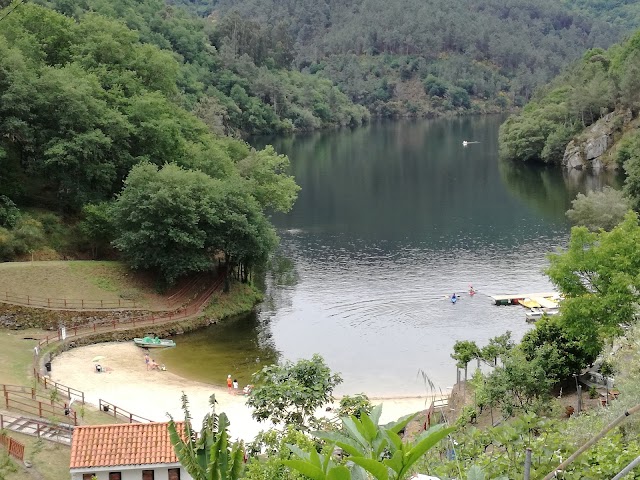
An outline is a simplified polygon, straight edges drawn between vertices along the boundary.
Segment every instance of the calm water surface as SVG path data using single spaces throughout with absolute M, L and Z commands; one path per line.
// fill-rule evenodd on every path
M 456 340 L 470 339 L 482 344 L 509 329 L 518 340 L 528 328 L 522 307 L 494 307 L 486 296 L 490 294 L 550 291 L 552 287 L 542 271 L 547 264 L 545 254 L 566 244 L 570 228 L 564 215 L 576 193 L 618 182 L 613 178 L 602 178 L 498 161 L 497 132 L 503 117 L 478 117 L 447 120 L 379 123 L 351 131 L 330 132 L 268 140 L 279 151 L 289 155 L 296 180 L 302 188 L 297 204 L 289 214 L 272 216 L 281 238 L 280 249 L 265 280 L 266 298 L 258 313 L 220 327 L 216 326 L 176 338 L 178 348 L 162 353 L 162 360 L 176 373 L 220 384 L 229 372 L 245 384 L 254 370 L 277 359 L 297 359 L 319 353 L 345 380 L 338 393 L 366 392 L 371 396 L 410 395 L 426 393 L 421 370 L 443 391 L 455 382 L 456 369 L 450 354 Z M 472 283 L 478 294 L 472 297 L 466 294 L 455 306 L 447 298 L 454 292 L 466 292 Z M 463 147 L 462 140 L 479 142 Z

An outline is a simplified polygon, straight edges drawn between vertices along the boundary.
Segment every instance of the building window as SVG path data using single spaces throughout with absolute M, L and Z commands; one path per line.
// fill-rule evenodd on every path
M 87 474 L 83 474 L 82 480 L 93 480 L 95 473 L 85 473 Z
M 168 480 L 180 480 L 180 469 L 178 468 L 169 468 L 168 471 Z
M 142 480 L 154 480 L 154 470 L 143 470 L 142 473 Z
M 108 479 L 109 480 L 122 480 L 121 477 L 121 472 L 109 472 Z

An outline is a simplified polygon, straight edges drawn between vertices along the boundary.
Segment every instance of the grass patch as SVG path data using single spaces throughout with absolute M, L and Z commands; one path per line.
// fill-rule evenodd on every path
M 230 292 L 226 294 L 220 291 L 216 291 L 211 298 L 209 303 L 203 313 L 208 317 L 216 318 L 220 319 L 251 311 L 255 305 L 263 299 L 263 294 L 250 284 L 232 283 Z
M 0 264 L 0 296 L 6 292 L 45 299 L 82 299 L 88 301 L 116 302 L 120 299 L 133 300 L 142 307 L 161 310 L 165 305 L 163 297 L 156 292 L 152 280 L 147 275 L 131 271 L 122 262 L 98 261 L 48 261 L 46 262 L 9 262 Z
M 20 331 L 0 329 L 0 383 L 15 385 L 28 385 L 28 379 L 32 368 L 33 354 L 33 348 L 37 345 L 37 340 L 25 340 L 24 337 L 38 337 L 43 333 L 39 330 L 20 330 Z
M 25 445 L 25 460 L 32 464 L 32 468 L 26 468 L 13 459 L 11 459 L 14 467 L 14 471 L 8 472 L 3 476 L 7 480 L 22 480 L 27 479 L 58 480 L 69 478 L 70 451 L 70 447 L 18 433 L 14 432 L 9 432 L 10 436 Z

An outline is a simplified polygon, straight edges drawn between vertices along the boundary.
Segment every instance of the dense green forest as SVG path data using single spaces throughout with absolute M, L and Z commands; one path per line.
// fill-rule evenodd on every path
M 304 72 L 318 73 L 336 83 L 353 101 L 366 106 L 376 115 L 430 115 L 446 112 L 490 112 L 524 104 L 536 87 L 546 83 L 587 49 L 608 46 L 638 24 L 628 18 L 622 23 L 613 17 L 608 21 L 602 19 L 597 4 L 585 1 L 585 8 L 546 0 L 526 1 L 521 0 L 466 2 L 399 0 L 391 2 L 378 0 L 323 1 L 227 0 L 201 1 L 175 0 L 198 14 L 207 15 L 220 25 L 221 43 L 252 58 L 257 64 L 261 64 L 265 42 L 275 29 L 287 39 L 283 44 L 289 46 L 292 65 Z
M 593 49 L 584 54 L 582 58 L 547 86 L 540 89 L 519 115 L 513 116 L 502 125 L 500 133 L 500 156 L 510 160 L 540 162 L 559 164 L 571 139 L 579 137 L 584 129 L 611 112 L 617 111 L 615 143 L 606 154 L 604 161 L 623 168 L 626 172 L 625 188 L 635 208 L 640 207 L 640 136 L 637 132 L 637 118 L 640 111 L 640 33 L 637 33 L 623 43 L 614 45 L 607 50 Z
M 270 31 L 269 39 L 264 39 L 265 56 L 258 63 L 220 43 L 221 27 L 188 13 L 184 9 L 168 6 L 161 0 L 136 1 L 132 0 L 83 0 L 76 2 L 61 0 L 39 0 L 44 4 L 78 20 L 89 12 L 97 13 L 124 24 L 135 33 L 141 43 L 155 46 L 170 54 L 177 63 L 175 100 L 188 110 L 192 111 L 216 133 L 233 134 L 255 134 L 297 131 L 347 125 L 358 125 L 367 119 L 368 113 L 363 109 L 354 105 L 326 79 L 283 69 L 284 65 L 288 64 L 286 42 L 281 39 L 277 30 Z
M 0 35 L 0 260 L 8 260 L 48 247 L 56 254 L 75 254 L 84 249 L 103 253 L 112 242 L 133 267 L 155 269 L 168 284 L 183 274 L 207 268 L 214 253 L 222 252 L 231 265 L 240 267 L 245 279 L 252 264 L 264 260 L 275 243 L 275 233 L 265 217 L 266 210 L 289 210 L 296 198 L 298 187 L 287 173 L 288 160 L 269 147 L 257 152 L 242 141 L 226 136 L 187 110 L 190 102 L 213 113 L 227 97 L 206 96 L 206 88 L 188 75 L 203 68 L 172 51 L 144 41 L 143 37 L 162 45 L 171 36 L 185 43 L 183 54 L 207 51 L 201 32 L 186 26 L 164 14 L 166 23 L 151 22 L 155 15 L 162 16 L 158 3 L 130 2 L 138 8 L 150 10 L 149 23 L 165 34 L 155 34 L 138 16 L 139 30 L 130 30 L 123 22 L 92 11 L 80 12 L 74 3 L 74 16 L 66 16 L 44 6 L 17 2 L 2 11 Z M 330 114 L 354 107 L 326 81 L 299 74 L 292 74 L 317 102 L 335 100 Z M 271 112 L 273 122 L 282 123 L 271 106 L 256 100 L 231 78 L 231 95 L 247 101 L 246 110 L 234 106 L 240 116 L 248 115 L 249 122 L 259 122 L 249 103 L 262 112 Z M 125 3 L 105 2 L 104 8 L 124 7 Z M 232 75 L 229 70 L 220 70 L 221 76 Z M 194 84 L 193 92 L 184 86 Z

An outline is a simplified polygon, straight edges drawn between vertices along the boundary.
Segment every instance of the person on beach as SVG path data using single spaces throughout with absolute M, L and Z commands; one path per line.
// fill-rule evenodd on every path
M 149 370 L 149 366 L 150 360 L 149 354 L 147 351 L 144 356 L 144 360 L 146 365 L 146 369 Z
M 229 393 L 231 393 L 232 385 L 233 383 L 231 375 L 229 374 L 227 378 L 227 384 Z
M 233 382 L 233 389 L 236 390 L 238 389 L 239 385 L 237 379 L 234 379 Z

